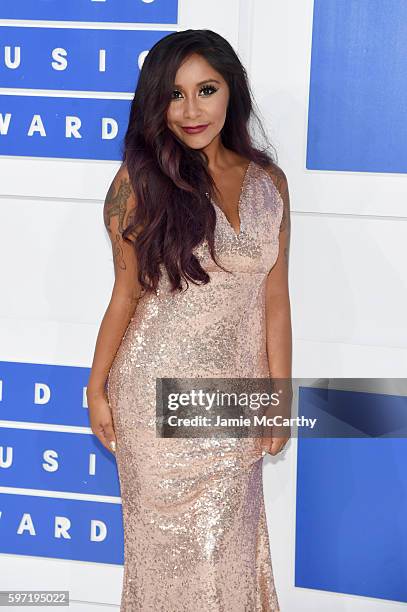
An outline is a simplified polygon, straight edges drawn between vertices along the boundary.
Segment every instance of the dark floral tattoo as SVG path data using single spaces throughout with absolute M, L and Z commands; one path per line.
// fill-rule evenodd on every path
M 122 178 L 117 189 L 114 182 L 112 183 L 105 198 L 103 213 L 105 226 L 110 235 L 113 247 L 113 256 L 115 264 L 121 269 L 125 270 L 126 266 L 123 254 L 122 241 L 122 233 L 124 229 L 124 223 L 126 215 L 128 200 L 132 193 L 132 189 L 128 178 Z M 118 217 L 118 229 L 115 233 L 111 225 L 111 221 L 112 217 Z

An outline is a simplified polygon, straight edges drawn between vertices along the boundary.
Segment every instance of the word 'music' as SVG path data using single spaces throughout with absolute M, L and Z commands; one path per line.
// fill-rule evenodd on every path
M 58 47 L 50 50 L 50 66 L 53 71 L 65 71 L 69 66 L 69 57 L 68 50 L 62 47 Z M 22 61 L 21 46 L 16 46 L 12 48 L 10 46 L 4 46 L 4 65 L 6 69 L 12 70 L 16 70 L 22 66 Z M 101 48 L 97 50 L 97 54 L 94 59 L 98 72 L 106 72 L 108 55 L 106 49 Z M 137 63 L 140 69 L 149 50 L 145 49 L 137 55 Z

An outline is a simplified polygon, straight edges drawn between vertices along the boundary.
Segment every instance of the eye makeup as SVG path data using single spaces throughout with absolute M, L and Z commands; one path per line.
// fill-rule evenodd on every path
M 199 91 L 201 92 L 204 91 L 209 92 L 207 91 L 211 92 L 206 94 L 202 97 L 208 97 L 213 94 L 217 92 L 219 88 L 212 84 L 212 81 L 204 82 L 204 85 L 201 86 Z M 174 96 L 174 94 L 182 93 L 180 87 L 175 87 L 172 93 L 171 98 L 175 100 L 180 98 Z

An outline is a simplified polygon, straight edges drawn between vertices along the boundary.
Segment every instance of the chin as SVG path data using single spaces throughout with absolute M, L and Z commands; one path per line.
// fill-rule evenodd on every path
M 185 137 L 185 134 L 180 134 L 179 137 L 186 145 L 193 149 L 202 149 L 208 146 L 213 140 L 214 136 L 212 134 L 209 138 L 207 134 L 205 137 L 200 138 L 197 136 Z
M 205 142 L 203 143 L 192 143 L 185 141 L 184 142 L 189 148 L 194 149 L 202 149 L 204 148 L 209 144 Z

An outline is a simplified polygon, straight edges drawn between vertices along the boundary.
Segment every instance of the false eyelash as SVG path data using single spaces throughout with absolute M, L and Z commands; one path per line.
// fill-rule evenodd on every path
M 211 89 L 212 91 L 212 93 L 216 93 L 218 90 L 218 88 L 213 85 L 209 85 L 209 84 L 201 87 L 200 91 L 207 89 Z M 171 95 L 172 99 L 179 99 L 177 98 L 172 96 L 176 93 L 182 93 L 178 90 L 173 90 L 172 94 Z
M 204 85 L 201 89 L 201 91 L 205 89 L 209 89 L 213 90 L 213 93 L 216 93 L 214 92 L 218 91 L 218 87 L 217 89 L 214 85 L 211 85 L 207 84 L 209 85 Z

